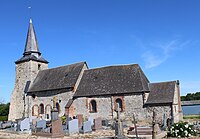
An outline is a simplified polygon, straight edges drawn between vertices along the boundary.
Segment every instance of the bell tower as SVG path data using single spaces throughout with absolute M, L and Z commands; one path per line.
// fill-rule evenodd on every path
M 17 119 L 25 117 L 25 108 L 28 102 L 24 101 L 26 100 L 25 87 L 28 81 L 31 81 L 28 83 L 32 83 L 40 70 L 47 69 L 48 67 L 48 61 L 45 60 L 42 56 L 40 50 L 39 52 L 38 44 L 35 31 L 33 26 L 32 19 L 30 19 L 25 47 L 24 52 L 22 57 L 15 62 L 16 66 L 15 71 L 16 69 L 16 74 L 14 90 L 13 91 L 11 97 L 10 105 L 9 114 L 8 120 L 12 120 L 13 121 Z

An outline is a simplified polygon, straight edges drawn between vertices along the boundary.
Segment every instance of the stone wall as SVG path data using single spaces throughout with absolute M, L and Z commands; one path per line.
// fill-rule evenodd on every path
M 9 115 L 8 119 L 13 121 L 13 120 L 21 118 L 24 116 L 25 116 L 25 110 L 26 104 L 24 103 L 26 98 L 25 94 L 24 93 L 25 86 L 27 81 L 31 81 L 32 82 L 35 78 L 39 70 L 38 67 L 38 65 L 40 65 L 40 69 L 46 69 L 48 68 L 48 64 L 43 63 L 39 62 L 31 61 L 27 61 L 29 62 L 25 62 L 17 64 L 16 65 L 16 73 L 15 84 L 14 89 L 11 96 L 10 106 Z
M 51 110 L 53 107 L 53 102 L 52 100 L 55 95 L 57 99 L 57 103 L 59 104 L 59 117 L 63 116 L 65 113 L 65 107 L 67 103 L 72 97 L 74 93 L 73 92 L 73 91 L 55 90 L 53 91 L 49 91 L 33 93 L 28 96 L 29 100 L 29 113 L 28 117 L 35 116 L 41 117 L 43 119 L 50 120 L 51 118 Z M 40 107 L 41 103 L 44 107 L 44 113 L 40 113 Z M 36 112 L 32 110 L 38 107 L 38 109 L 39 107 L 38 112 Z M 34 95 L 35 97 L 35 98 L 33 97 Z M 47 115 L 48 113 L 48 117 Z

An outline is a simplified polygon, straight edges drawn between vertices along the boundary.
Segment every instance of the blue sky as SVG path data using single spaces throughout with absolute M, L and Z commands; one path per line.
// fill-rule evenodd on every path
M 44 58 L 50 62 L 49 67 L 55 67 L 86 60 L 90 68 L 100 67 L 110 65 L 138 63 L 141 67 L 150 81 L 155 82 L 175 80 L 180 80 L 181 86 L 181 94 L 184 95 L 188 92 L 195 92 L 200 91 L 200 23 L 200 0 L 55 0 L 0 0 L 0 46 L 1 50 L 0 63 L 0 99 L 6 102 L 10 101 L 10 96 L 14 87 L 15 75 L 15 61 L 22 56 L 25 44 L 30 14 L 28 7 L 31 6 L 31 15 L 36 32 L 40 50 Z

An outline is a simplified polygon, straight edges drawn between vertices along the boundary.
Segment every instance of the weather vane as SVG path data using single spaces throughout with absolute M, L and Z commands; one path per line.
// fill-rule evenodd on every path
M 29 6 L 28 8 L 29 10 L 29 15 L 31 19 L 31 8 L 33 7 Z

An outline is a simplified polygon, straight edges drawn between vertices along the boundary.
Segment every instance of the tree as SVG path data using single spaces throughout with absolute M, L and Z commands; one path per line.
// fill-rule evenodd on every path
M 9 113 L 9 109 L 10 103 L 6 103 L 8 104 L 0 104 L 0 116 L 7 116 Z
M 200 92 L 195 92 L 197 93 L 189 93 L 185 96 L 181 96 L 181 101 L 185 101 L 196 100 L 200 100 Z

